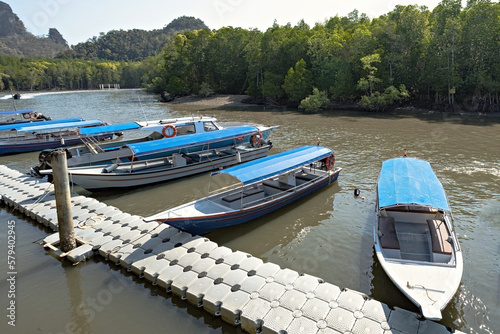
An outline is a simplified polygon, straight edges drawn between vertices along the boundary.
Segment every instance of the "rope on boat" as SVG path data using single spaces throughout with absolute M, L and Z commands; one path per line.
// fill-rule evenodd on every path
M 416 287 L 420 287 L 424 289 L 428 298 L 429 299 L 434 302 L 431 304 L 434 304 L 438 301 L 433 299 L 429 296 L 429 293 L 426 287 L 422 285 L 415 285 L 411 286 L 408 280 L 407 284 L 407 287 L 410 289 L 414 289 Z

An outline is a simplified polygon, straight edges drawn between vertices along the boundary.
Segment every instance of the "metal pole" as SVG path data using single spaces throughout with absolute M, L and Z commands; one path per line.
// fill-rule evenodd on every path
M 66 153 L 65 150 L 60 149 L 52 152 L 51 161 L 52 166 L 56 201 L 56 202 L 59 236 L 60 244 L 60 248 L 64 253 L 76 248 L 76 244 L 71 207 L 71 201 L 67 163 Z

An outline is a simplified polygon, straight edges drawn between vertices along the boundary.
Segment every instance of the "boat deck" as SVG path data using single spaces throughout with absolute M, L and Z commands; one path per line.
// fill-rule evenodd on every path
M 401 259 L 408 260 L 423 261 L 430 262 L 432 259 L 432 253 L 429 241 L 430 237 L 429 228 L 428 230 L 427 224 L 412 223 L 406 222 L 402 222 L 396 221 L 395 226 L 396 232 L 400 247 L 400 251 Z
M 172 213 L 169 217 L 174 218 L 177 216 L 193 216 L 191 217 L 203 216 L 211 214 L 217 214 L 217 213 L 233 211 L 233 210 L 214 201 L 209 200 L 205 198 L 204 200 L 198 201 L 192 205 L 185 205 L 178 208 L 179 209 L 171 210 L 169 211 Z
M 220 316 L 222 320 L 234 326 L 241 326 L 242 331 L 253 333 L 368 333 L 444 334 L 453 332 L 461 333 L 434 322 L 422 320 L 414 313 L 396 307 L 392 308 L 362 293 L 347 289 L 343 289 L 320 278 L 290 270 L 254 257 L 249 254 L 219 246 L 206 238 L 182 232 L 165 224 L 144 221 L 142 217 L 131 215 L 93 199 L 73 194 L 71 200 L 75 233 L 81 245 L 64 256 L 75 263 L 97 256 L 118 264 L 145 280 L 189 302 L 194 308 L 202 308 L 213 316 Z M 58 229 L 55 198 L 52 187 L 46 181 L 28 176 L 0 165 L 0 194 L 3 202 L 55 231 Z M 45 237 L 45 246 L 52 248 L 59 242 L 58 232 Z

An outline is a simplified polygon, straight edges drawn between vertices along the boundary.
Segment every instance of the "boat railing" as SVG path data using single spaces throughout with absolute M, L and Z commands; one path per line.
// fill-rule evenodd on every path
M 241 187 L 241 185 L 235 184 L 227 186 L 225 186 L 225 187 L 213 190 L 209 190 L 209 196 L 214 196 L 223 193 L 227 191 L 234 190 L 238 190 L 239 192 L 243 192 L 245 188 Z
M 104 151 L 99 145 L 97 140 L 92 136 L 80 136 L 80 138 L 83 143 L 89 150 L 92 154 L 96 154 L 104 152 Z
M 295 188 L 285 191 L 271 195 L 252 201 L 244 203 L 242 203 L 242 208 L 250 207 L 253 206 L 270 201 L 274 200 L 278 198 L 283 197 L 292 192 L 296 192 L 297 187 L 293 187 Z
M 448 225 L 450 232 L 453 236 L 454 237 L 454 241 L 457 240 L 457 236 L 455 231 L 454 220 L 453 214 L 451 210 L 449 212 L 448 210 L 449 216 L 447 220 L 445 217 L 445 221 L 448 220 Z M 461 247 L 459 243 L 460 242 L 453 242 L 456 251 L 461 251 Z M 446 218 L 446 215 L 445 216 Z

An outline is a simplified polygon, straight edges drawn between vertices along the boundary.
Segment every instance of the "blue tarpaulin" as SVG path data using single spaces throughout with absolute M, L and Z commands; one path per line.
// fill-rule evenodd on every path
M 125 145 L 133 151 L 136 156 L 142 156 L 142 155 L 159 153 L 167 151 L 180 149 L 195 145 L 203 145 L 226 140 L 230 140 L 236 137 L 250 135 L 258 132 L 258 128 L 251 126 L 240 126 L 236 127 L 196 134 L 184 135 L 170 138 L 166 138 L 147 142 Z
M 327 157 L 334 152 L 327 148 L 319 146 L 304 146 L 299 148 L 272 155 L 267 157 L 255 160 L 239 165 L 225 169 L 221 171 L 215 172 L 212 175 L 223 173 L 228 174 L 240 180 L 243 184 L 247 184 L 266 179 L 273 176 L 289 171 L 293 169 Z
M 82 119 L 80 118 L 70 118 L 68 119 L 52 120 L 40 122 L 26 123 L 17 123 L 6 125 L 1 125 L 0 127 L 0 131 L 15 130 L 17 130 L 21 128 L 25 128 L 39 126 L 42 124 L 45 125 L 49 125 L 74 122 L 82 121 Z
M 105 133 L 122 131 L 129 130 L 137 129 L 141 128 L 141 126 L 135 122 L 131 122 L 129 123 L 125 123 L 109 125 L 97 127 L 93 127 L 85 128 L 80 129 L 80 134 L 85 135 L 93 135 Z
M 398 158 L 390 159 L 383 162 L 378 182 L 378 199 L 380 208 L 400 204 L 412 204 L 428 206 L 449 211 L 449 207 L 444 189 L 428 162 L 414 158 Z
M 50 124 L 46 124 L 51 121 L 41 122 L 42 125 L 29 126 L 17 128 L 17 132 L 36 132 L 40 131 L 53 130 L 69 128 L 73 128 L 85 126 L 89 126 L 102 124 L 102 121 L 98 120 L 89 120 L 87 121 L 81 121 L 62 123 Z

